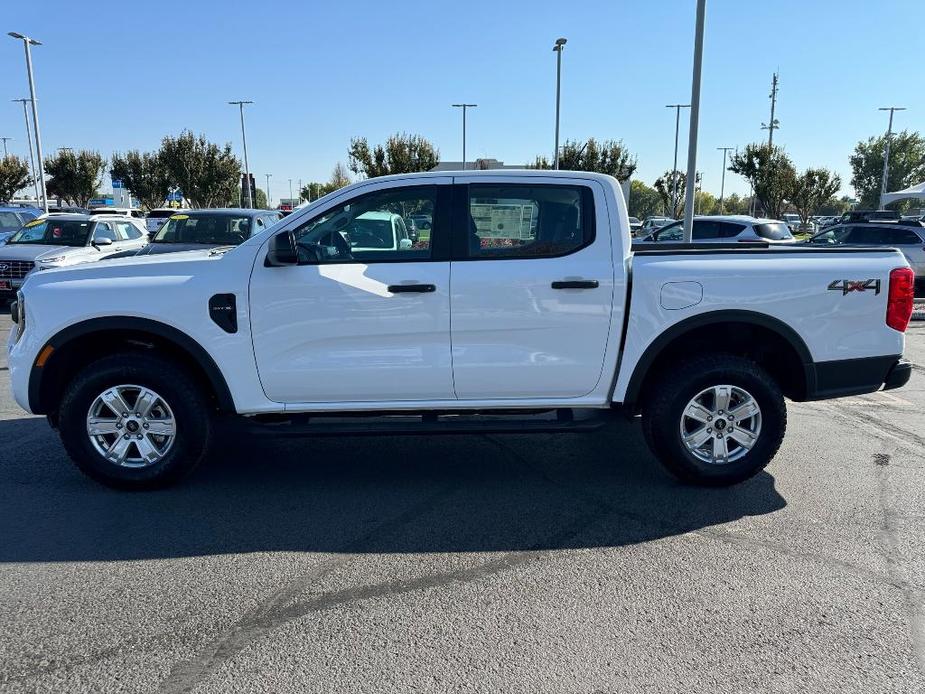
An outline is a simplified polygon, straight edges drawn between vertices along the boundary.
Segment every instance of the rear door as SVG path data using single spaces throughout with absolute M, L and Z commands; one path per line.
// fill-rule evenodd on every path
M 473 178 L 471 183 L 455 186 L 452 279 L 452 349 L 455 392 L 460 400 L 581 397 L 591 392 L 600 381 L 612 313 L 613 275 L 608 218 L 600 185 L 582 180 L 550 184 L 536 183 L 534 179 L 522 179 L 525 183 L 483 183 Z
M 249 297 L 253 342 L 260 380 L 267 396 L 272 400 L 293 405 L 292 409 L 310 409 L 312 403 L 326 403 L 454 400 L 450 346 L 449 178 L 435 178 L 432 185 L 374 187 L 372 191 L 329 205 L 292 229 L 300 251 L 299 266 L 266 267 L 266 243 L 259 253 L 251 277 Z M 377 217 L 407 213 L 424 212 L 434 215 L 433 235 L 409 248 L 366 250 L 357 246 L 361 216 Z

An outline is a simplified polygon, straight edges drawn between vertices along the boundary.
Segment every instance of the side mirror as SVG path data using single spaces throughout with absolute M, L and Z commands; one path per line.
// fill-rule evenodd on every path
M 404 238 L 399 240 L 399 250 L 408 250 L 412 249 L 413 245 L 412 239 Z
M 268 252 L 266 258 L 265 265 L 272 267 L 277 267 L 298 265 L 298 252 L 294 235 L 291 231 L 285 231 L 277 234 L 270 240 Z
M 113 242 L 112 239 L 105 237 L 101 237 L 97 238 L 94 238 L 93 243 L 95 247 L 112 245 Z

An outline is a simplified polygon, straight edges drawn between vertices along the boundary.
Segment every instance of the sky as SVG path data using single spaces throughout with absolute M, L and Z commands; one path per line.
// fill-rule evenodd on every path
M 664 104 L 690 102 L 695 13 L 695 0 L 597 1 L 525 0 L 285 2 L 219 2 L 215 0 L 95 1 L 89 11 L 76 11 L 73 0 L 6 0 L 0 24 L 0 136 L 10 136 L 10 153 L 27 156 L 22 105 L 8 100 L 29 96 L 22 43 L 4 35 L 13 30 L 44 42 L 32 51 L 45 156 L 61 147 L 96 149 L 107 156 L 115 151 L 156 149 L 162 137 L 188 129 L 242 152 L 239 114 L 228 100 L 254 100 L 246 110 L 249 165 L 262 188 L 269 172 L 272 200 L 288 196 L 288 179 L 326 181 L 337 161 L 346 162 L 351 137 L 363 136 L 377 144 L 396 132 L 419 133 L 435 143 L 443 160 L 461 160 L 461 113 L 451 103 L 478 103 L 468 116 L 467 158 L 494 157 L 508 164 L 528 163 L 554 149 L 556 64 L 552 45 L 559 36 L 569 39 L 562 57 L 561 139 L 621 139 L 639 161 L 635 177 L 650 184 L 673 164 L 674 112 Z M 885 132 L 888 116 L 877 107 L 895 105 L 909 108 L 896 115 L 894 129 L 925 130 L 925 96 L 920 71 L 925 40 L 925 3 L 920 0 L 774 0 L 707 0 L 698 160 L 705 190 L 719 194 L 723 146 L 738 147 L 767 138 L 771 73 L 780 74 L 775 143 L 785 147 L 798 169 L 824 165 L 842 176 L 844 193 L 851 194 L 849 155 L 857 141 Z M 679 169 L 686 170 L 688 119 L 682 111 Z M 744 179 L 726 172 L 726 192 L 748 193 Z

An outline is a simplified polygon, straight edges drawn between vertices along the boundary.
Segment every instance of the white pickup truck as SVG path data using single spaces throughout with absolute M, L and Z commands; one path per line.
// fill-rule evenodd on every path
M 336 191 L 234 248 L 192 251 L 32 273 L 18 294 L 8 350 L 13 391 L 18 404 L 34 414 L 45 414 L 79 468 L 103 484 L 147 489 L 173 482 L 204 458 L 217 417 L 238 417 L 241 427 L 280 435 L 473 432 L 570 432 L 592 430 L 614 412 L 640 416 L 649 446 L 670 472 L 687 481 L 715 486 L 736 483 L 760 471 L 777 452 L 786 428 L 785 397 L 798 401 L 851 395 L 904 385 L 912 367 L 901 359 L 912 302 L 913 275 L 903 255 L 893 250 L 749 244 L 665 245 L 634 252 L 621 188 L 608 176 L 578 172 L 480 171 L 403 175 L 366 180 Z M 348 233 L 355 219 L 372 212 L 432 218 L 429 234 L 386 251 L 351 246 Z

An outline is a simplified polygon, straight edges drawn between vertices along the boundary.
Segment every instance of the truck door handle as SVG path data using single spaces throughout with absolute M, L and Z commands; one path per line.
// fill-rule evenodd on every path
M 403 293 L 430 293 L 436 291 L 436 286 L 432 284 L 403 284 L 399 285 L 389 285 L 387 288 L 389 292 L 394 294 Z
M 591 289 L 599 287 L 599 282 L 596 280 L 562 280 L 558 281 L 553 281 L 551 285 L 552 289 Z

